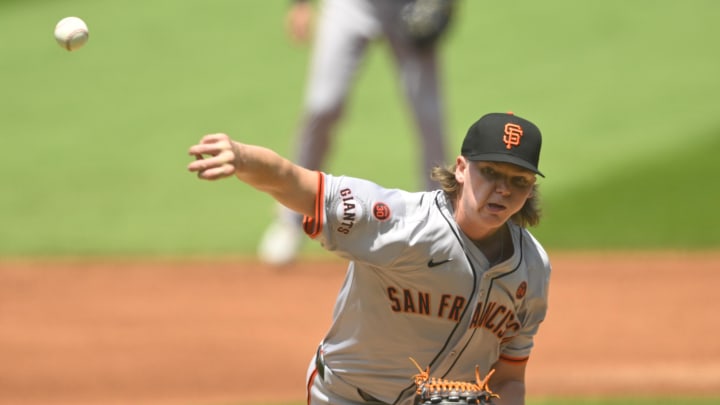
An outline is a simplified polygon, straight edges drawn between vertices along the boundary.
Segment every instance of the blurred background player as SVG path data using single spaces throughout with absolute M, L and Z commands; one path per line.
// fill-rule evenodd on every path
M 382 39 L 392 53 L 403 92 L 409 105 L 422 150 L 422 160 L 418 175 L 425 180 L 425 189 L 438 188 L 427 176 L 435 166 L 446 160 L 445 126 L 440 85 L 437 44 L 440 34 L 434 33 L 425 38 L 410 35 L 405 23 L 414 19 L 424 19 L 434 5 L 441 4 L 450 11 L 453 0 L 323 0 L 318 4 L 316 20 L 314 5 L 308 0 L 293 0 L 287 18 L 287 28 L 292 39 L 297 42 L 303 42 L 315 35 L 303 110 L 295 140 L 294 163 L 312 170 L 322 170 L 332 141 L 333 131 L 342 115 L 356 72 L 369 44 Z M 295 258 L 304 239 L 301 230 L 301 216 L 278 205 L 278 215 L 262 237 L 258 250 L 259 258 L 267 263 L 278 265 L 289 263 Z M 444 32 L 452 19 L 440 12 L 430 18 L 445 18 L 440 23 L 440 33 Z M 427 25 L 417 24 L 422 30 Z

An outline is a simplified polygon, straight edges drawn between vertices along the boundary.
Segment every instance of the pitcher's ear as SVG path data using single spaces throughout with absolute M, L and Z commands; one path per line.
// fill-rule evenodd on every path
M 465 171 L 469 163 L 466 158 L 462 156 L 458 156 L 456 159 L 455 172 L 455 178 L 457 182 L 461 184 L 464 183 Z

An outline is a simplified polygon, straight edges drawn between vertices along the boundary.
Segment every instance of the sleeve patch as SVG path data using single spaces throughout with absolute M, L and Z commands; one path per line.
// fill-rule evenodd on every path
M 378 202 L 373 205 L 373 216 L 378 220 L 382 222 L 388 220 L 391 216 L 391 212 L 390 208 L 386 203 L 382 202 Z

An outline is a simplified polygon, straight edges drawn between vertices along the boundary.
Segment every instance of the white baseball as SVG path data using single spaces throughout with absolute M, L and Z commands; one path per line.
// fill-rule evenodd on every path
M 88 28 L 85 22 L 81 19 L 77 17 L 66 17 L 58 22 L 55 28 L 54 34 L 57 41 L 60 46 L 69 51 L 75 50 L 83 46 L 88 41 L 89 35 Z

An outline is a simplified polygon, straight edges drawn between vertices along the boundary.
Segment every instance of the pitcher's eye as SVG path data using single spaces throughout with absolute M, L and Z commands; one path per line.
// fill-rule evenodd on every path
M 532 179 L 522 176 L 517 176 L 512 178 L 512 182 L 516 187 L 525 188 L 532 186 L 534 182 Z
M 486 166 L 484 166 L 480 168 L 480 173 L 487 178 L 492 179 L 497 178 L 498 174 L 492 167 Z

